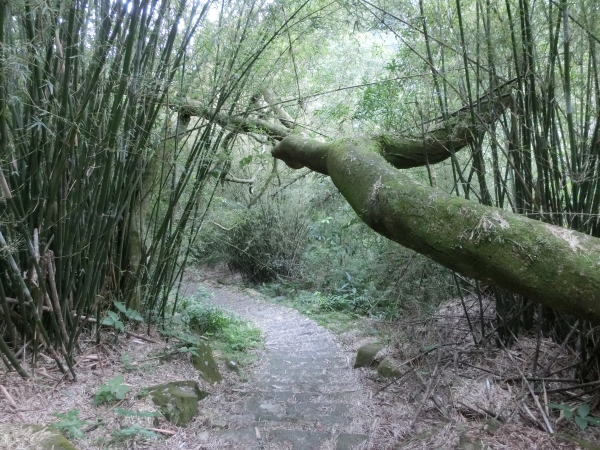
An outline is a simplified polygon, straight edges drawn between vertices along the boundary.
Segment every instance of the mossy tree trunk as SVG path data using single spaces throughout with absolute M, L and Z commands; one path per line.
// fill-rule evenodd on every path
M 294 136 L 285 137 L 273 150 L 272 154 L 294 169 L 305 167 L 329 176 L 342 194 L 365 223 L 378 233 L 420 253 L 451 269 L 479 280 L 492 282 L 553 308 L 584 319 L 600 322 L 600 239 L 574 231 L 529 219 L 502 209 L 486 206 L 447 194 L 413 181 L 396 168 L 414 167 L 428 152 L 449 155 L 451 147 L 459 148 L 462 143 L 455 132 L 449 139 L 426 139 L 416 144 L 414 140 L 392 139 L 346 138 L 327 143 Z

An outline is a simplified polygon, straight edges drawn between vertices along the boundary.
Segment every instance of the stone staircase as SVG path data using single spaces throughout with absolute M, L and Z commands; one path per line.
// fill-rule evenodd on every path
M 260 367 L 243 387 L 240 401 L 235 404 L 233 414 L 228 419 L 229 429 L 222 431 L 222 438 L 234 449 L 280 449 L 309 450 L 328 449 L 345 450 L 366 448 L 368 437 L 365 431 L 367 427 L 363 416 L 368 401 L 352 369 L 351 362 L 331 333 L 297 312 L 288 308 L 245 297 L 233 297 L 215 287 L 212 302 L 216 305 L 230 310 L 245 319 L 254 322 L 264 333 L 266 340 L 266 350 Z

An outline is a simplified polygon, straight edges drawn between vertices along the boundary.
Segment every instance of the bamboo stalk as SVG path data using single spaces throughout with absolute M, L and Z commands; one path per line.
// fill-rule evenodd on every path
M 6 357 L 21 377 L 25 379 L 29 378 L 29 375 L 22 367 L 12 351 L 8 346 L 0 334 L 0 350 Z
M 9 405 L 16 409 L 17 408 L 17 404 L 16 403 L 12 397 L 3 385 L 0 384 L 0 391 L 8 401 Z

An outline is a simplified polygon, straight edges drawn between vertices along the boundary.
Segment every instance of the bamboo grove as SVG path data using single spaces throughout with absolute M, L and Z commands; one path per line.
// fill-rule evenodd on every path
M 258 29 L 252 34 L 247 30 L 258 22 L 259 5 L 246 6 L 243 2 L 217 5 L 218 25 L 205 20 L 211 2 L 157 0 L 40 2 L 29 1 L 0 3 L 0 209 L 0 354 L 5 364 L 25 377 L 30 376 L 19 361 L 36 360 L 40 351 L 52 356 L 60 370 L 75 377 L 73 355 L 82 331 L 97 331 L 102 318 L 115 300 L 144 313 L 149 324 L 164 316 L 170 293 L 181 277 L 188 258 L 189 244 L 195 241 L 216 183 L 207 178 L 209 163 L 221 147 L 224 131 L 209 119 L 195 123 L 195 133 L 178 133 L 177 105 L 189 87 L 182 75 L 197 80 L 207 75 L 206 67 L 211 66 L 210 83 L 195 92 L 217 111 L 233 102 L 243 90 L 245 75 L 232 79 L 227 71 L 247 74 L 267 44 L 257 49 L 253 44 L 257 40 L 268 43 L 274 33 Z M 213 41 L 216 34 L 222 36 L 222 43 Z
M 183 3 L 176 8 L 167 1 L 126 3 L 102 1 L 93 3 L 75 1 L 49 4 L 27 2 L 20 4 L 3 2 L 0 17 L 0 34 L 2 54 L 0 108 L 2 185 L 4 197 L 0 241 L 2 248 L 0 295 L 5 329 L 0 341 L 4 357 L 25 376 L 13 352 L 19 347 L 36 355 L 43 345 L 62 371 L 69 369 L 74 376 L 72 355 L 79 335 L 88 321 L 98 314 L 112 295 L 130 296 L 139 275 L 127 270 L 140 264 L 140 247 L 139 206 L 144 185 L 143 175 L 157 148 L 154 128 L 195 25 L 189 21 L 184 37 L 176 39 L 178 22 L 183 18 L 187 5 Z

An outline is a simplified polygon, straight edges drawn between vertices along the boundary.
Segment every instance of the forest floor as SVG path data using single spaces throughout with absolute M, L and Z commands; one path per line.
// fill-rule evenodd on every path
M 263 333 L 265 348 L 248 350 L 257 358 L 238 373 L 226 370 L 225 361 L 219 360 L 224 381 L 212 384 L 203 381 L 185 353 L 161 359 L 170 344 L 153 331 L 141 338 L 120 338 L 108 333 L 100 344 L 83 338 L 77 362 L 77 382 L 60 375 L 51 361 L 40 360 L 33 380 L 23 381 L 13 372 L 0 372 L 0 384 L 6 388 L 16 407 L 0 396 L 0 424 L 49 424 L 58 420 L 51 414 L 76 410 L 87 439 L 73 439 L 79 449 L 268 449 L 272 450 L 365 449 L 594 449 L 599 439 L 598 429 L 590 426 L 582 433 L 571 420 L 556 420 L 557 413 L 547 408 L 551 401 L 568 403 L 551 392 L 575 382 L 544 383 L 536 402 L 529 394 L 529 388 L 541 387 L 523 380 L 536 347 L 535 339 L 522 339 L 508 350 L 487 347 L 485 351 L 475 345 L 460 302 L 443 305 L 432 318 L 389 323 L 363 318 L 351 318 L 345 332 L 334 334 L 289 307 L 266 298 L 257 291 L 240 286 L 235 277 L 223 270 L 203 272 L 187 278 L 182 295 L 192 295 L 202 286 L 213 293 L 210 302 L 254 323 Z M 194 380 L 211 395 L 199 403 L 199 415 L 185 428 L 169 424 L 163 417 L 154 419 L 118 414 L 118 407 L 135 411 L 155 410 L 150 400 L 133 395 L 146 386 L 177 380 Z M 357 348 L 376 341 L 385 344 L 377 359 L 389 358 L 405 375 L 393 382 L 379 376 L 374 367 L 352 369 Z M 123 401 L 93 405 L 93 395 L 106 383 L 120 374 L 130 391 Z M 570 360 L 554 343 L 542 341 L 538 361 L 541 368 L 552 362 L 556 368 L 569 366 Z M 0 435 L 0 449 L 35 449 L 26 441 L 8 442 Z M 162 437 L 147 440 L 140 432 L 122 433 L 136 428 L 156 431 Z M 474 324 L 479 316 L 476 299 L 466 300 Z M 567 404 L 574 409 L 583 402 L 579 393 Z M 541 430 L 549 426 L 557 433 L 553 436 Z

